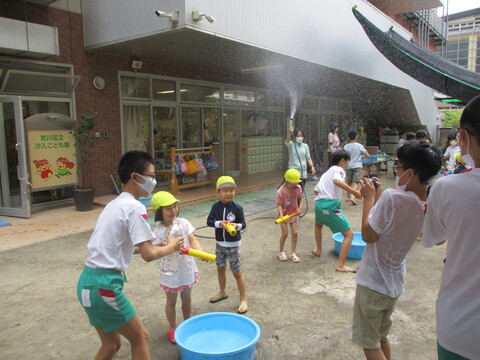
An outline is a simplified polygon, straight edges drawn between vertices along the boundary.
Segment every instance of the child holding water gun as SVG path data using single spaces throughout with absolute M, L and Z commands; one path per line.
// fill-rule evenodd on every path
M 193 257 L 181 255 L 177 252 L 160 259 L 160 289 L 164 290 L 166 295 L 165 313 L 169 323 L 168 338 L 171 343 L 175 344 L 174 333 L 177 326 L 176 315 L 176 304 L 179 293 L 182 301 L 182 311 L 184 320 L 190 318 L 192 301 L 191 303 L 192 286 L 200 280 L 198 270 Z M 155 220 L 160 222 L 153 232 L 156 237 L 154 244 L 166 243 L 167 235 L 173 238 L 184 238 L 184 248 L 190 247 L 194 249 L 202 251 L 201 245 L 195 237 L 194 232 L 195 229 L 189 221 L 183 218 L 179 218 L 178 200 L 171 194 L 165 191 L 159 191 L 152 196 L 151 206 L 155 213 Z
M 286 215 L 290 215 L 296 213 L 300 213 L 303 203 L 303 193 L 302 188 L 299 184 L 301 180 L 299 171 L 295 169 L 288 169 L 284 175 L 284 180 L 277 191 L 276 198 L 276 203 L 278 207 L 278 211 L 277 218 L 280 219 Z M 298 220 L 298 215 L 285 220 L 280 223 L 281 228 L 280 245 L 278 257 L 280 261 L 286 261 L 290 259 L 295 263 L 300 262 L 300 258 L 295 253 L 296 249 L 298 232 L 298 228 L 297 224 Z M 290 224 L 291 232 L 291 252 L 288 258 L 284 250 L 285 241 L 288 235 L 288 224 Z
M 210 298 L 210 303 L 216 303 L 228 298 L 226 291 L 226 271 L 227 259 L 230 265 L 230 269 L 235 277 L 240 297 L 240 304 L 236 313 L 245 314 L 248 310 L 248 304 L 246 296 L 246 286 L 245 279 L 241 270 L 240 256 L 241 230 L 246 228 L 246 225 L 243 207 L 233 201 L 235 196 L 236 186 L 234 179 L 229 176 L 222 176 L 218 178 L 216 185 L 219 201 L 213 204 L 207 219 L 207 225 L 215 228 L 216 248 L 216 259 L 219 288 L 219 292 Z

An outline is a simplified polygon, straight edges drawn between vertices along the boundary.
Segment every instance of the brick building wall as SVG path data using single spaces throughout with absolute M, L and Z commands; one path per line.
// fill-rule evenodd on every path
M 74 74 L 82 76 L 75 90 L 75 106 L 76 118 L 80 119 L 80 114 L 85 113 L 90 109 L 100 113 L 97 122 L 97 129 L 108 134 L 106 138 L 102 137 L 97 140 L 91 160 L 88 182 L 96 188 L 96 196 L 110 194 L 114 188 L 110 175 L 116 175 L 117 164 L 122 152 L 121 126 L 118 75 L 118 71 L 131 71 L 131 58 L 84 51 L 82 15 L 26 2 L 9 0 L 0 2 L 0 16 L 40 24 L 58 27 L 60 55 L 43 59 L 45 61 L 73 65 Z M 252 83 L 241 83 L 237 77 L 222 73 L 168 64 L 157 63 L 153 61 L 143 61 L 141 72 L 151 74 L 250 86 L 259 86 Z M 95 89 L 92 82 L 95 75 L 101 75 L 105 80 L 105 88 L 101 90 Z

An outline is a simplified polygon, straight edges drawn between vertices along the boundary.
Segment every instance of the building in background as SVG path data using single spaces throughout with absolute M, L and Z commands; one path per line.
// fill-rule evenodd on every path
M 29 216 L 30 207 L 70 200 L 73 184 L 49 186 L 49 171 L 55 174 L 55 160 L 31 158 L 29 131 L 66 129 L 69 123 L 65 118 L 75 120 L 90 109 L 98 112 L 95 153 L 91 160 L 90 182 L 95 186 L 97 196 L 111 193 L 114 188 L 111 175 L 115 175 L 117 161 L 123 152 L 135 149 L 147 151 L 154 156 L 157 169 L 172 171 L 171 148 L 195 148 L 213 145 L 219 166 L 218 172 L 242 177 L 248 181 L 276 181 L 275 168 L 281 174 L 286 161 L 282 144 L 290 119 L 303 128 L 317 163 L 321 163 L 330 122 L 338 122 L 344 134 L 352 129 L 374 134 L 368 138 L 370 145 L 379 145 L 378 129 L 412 128 L 425 127 L 432 133 L 438 124 L 437 111 L 431 90 L 396 68 L 373 46 L 352 14 L 350 1 L 304 1 L 301 5 L 285 0 L 265 1 L 245 0 L 234 4 L 212 0 L 197 1 L 41 0 L 18 1 L 9 0 L 0 2 L 0 100 L 2 125 L 0 157 L 0 213 Z M 443 33 L 423 11 L 442 6 L 439 0 L 372 1 L 358 1 L 358 8 L 384 32 L 391 27 L 407 39 L 413 35 L 431 49 Z M 38 175 L 46 185 L 31 189 L 29 179 Z M 33 160 L 48 160 L 39 162 L 43 169 L 32 168 Z
M 448 43 L 437 45 L 436 49 L 436 53 L 447 58 L 449 60 L 472 71 L 480 73 L 480 8 L 478 8 L 444 16 L 443 19 L 448 23 Z M 445 102 L 437 101 L 438 110 L 459 110 L 463 108 L 463 105 L 459 105 L 455 102 Z

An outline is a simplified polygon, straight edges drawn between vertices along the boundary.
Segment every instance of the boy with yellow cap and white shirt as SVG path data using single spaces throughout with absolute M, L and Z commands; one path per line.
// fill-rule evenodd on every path
M 219 287 L 219 292 L 210 299 L 211 304 L 224 300 L 228 298 L 226 291 L 226 268 L 227 258 L 230 265 L 230 269 L 235 277 L 240 297 L 240 304 L 237 311 L 240 314 L 245 314 L 248 310 L 248 305 L 246 295 L 246 283 L 241 269 L 239 248 L 241 243 L 241 230 L 246 228 L 245 218 L 243 208 L 238 204 L 233 201 L 235 196 L 236 186 L 234 179 L 229 176 L 222 176 L 218 178 L 216 185 L 219 201 L 213 204 L 207 219 L 207 225 L 215 228 L 216 246 L 216 259 Z M 231 228 L 233 225 L 234 231 L 226 229 Z

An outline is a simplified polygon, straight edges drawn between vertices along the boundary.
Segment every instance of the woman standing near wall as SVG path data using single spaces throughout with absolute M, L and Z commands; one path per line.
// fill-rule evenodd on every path
M 334 122 L 330 124 L 330 131 L 328 135 L 328 167 L 329 169 L 332 165 L 332 155 L 336 150 L 340 149 L 340 140 L 338 135 L 339 125 Z
M 288 169 L 295 169 L 299 171 L 301 175 L 301 180 L 302 188 L 304 188 L 307 176 L 307 162 L 309 166 L 310 164 L 312 176 L 315 174 L 315 168 L 312 161 L 308 144 L 303 143 L 304 138 L 304 134 L 302 130 L 298 128 L 296 130 L 292 125 L 289 129 L 285 142 L 288 152 L 289 159 L 288 164 Z M 292 133 L 294 139 L 292 142 Z

